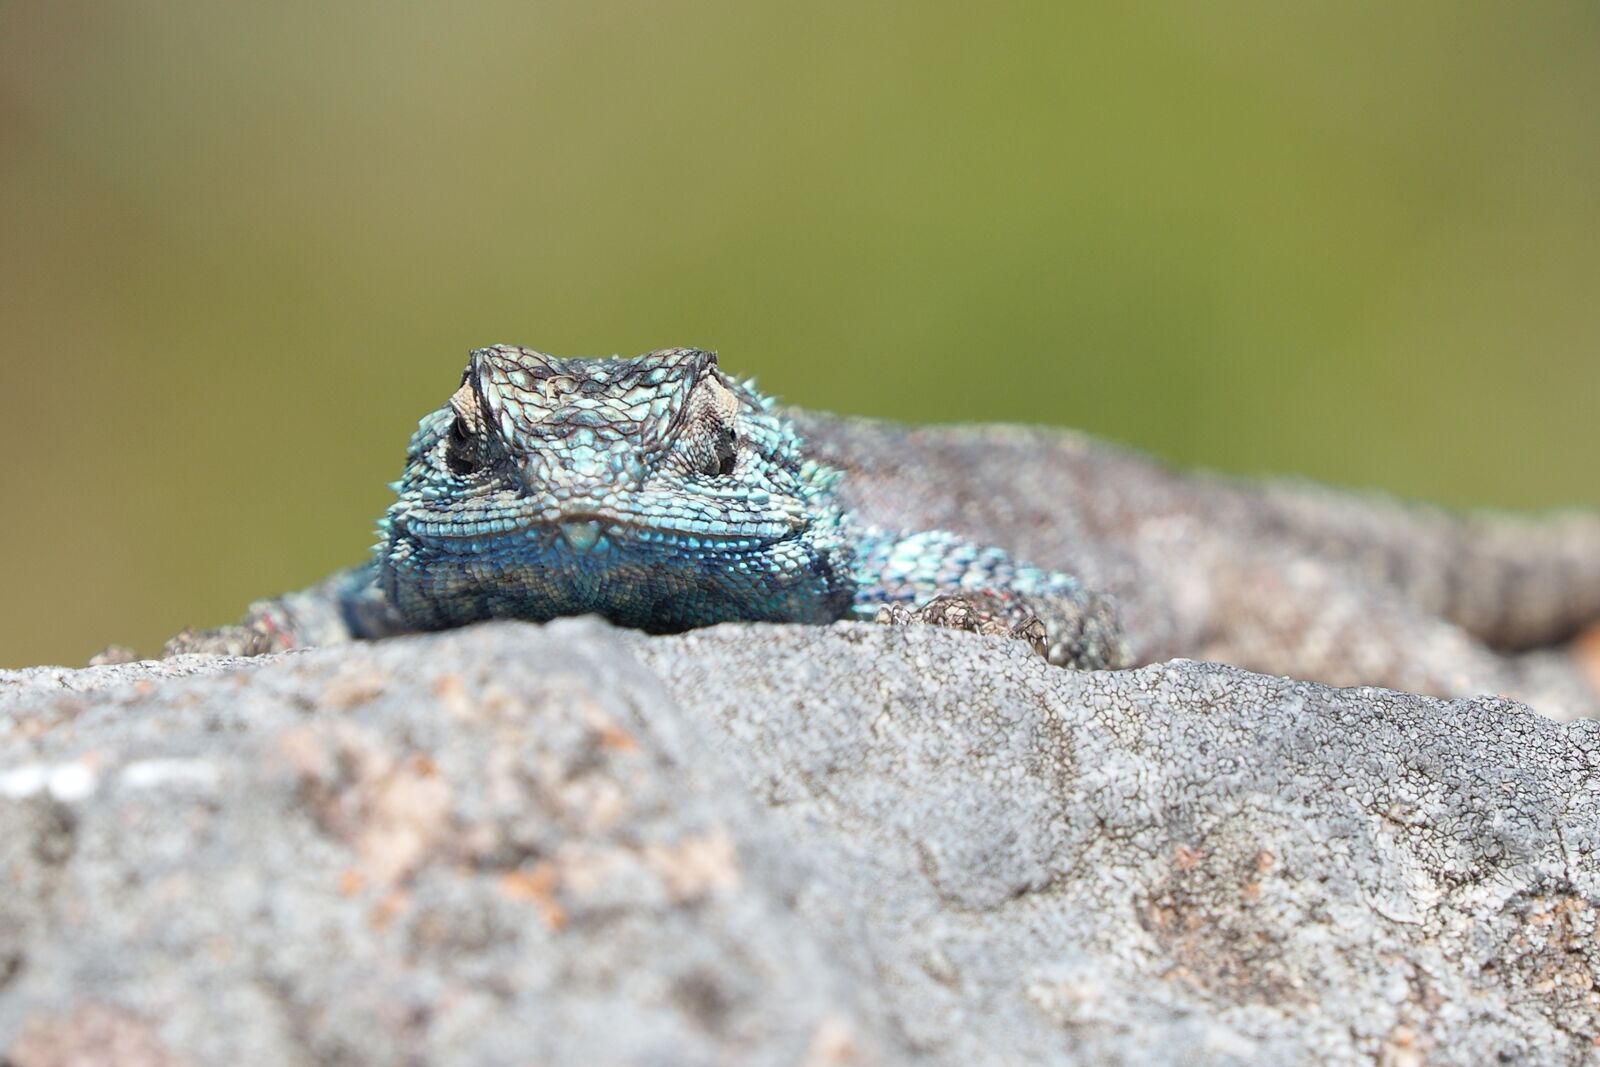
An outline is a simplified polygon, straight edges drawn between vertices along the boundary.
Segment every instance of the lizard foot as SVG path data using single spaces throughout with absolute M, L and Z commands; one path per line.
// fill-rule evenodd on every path
M 1022 602 L 985 593 L 942 594 L 911 610 L 898 603 L 879 607 L 876 622 L 889 625 L 935 625 L 967 632 L 1006 637 L 1024 641 L 1040 656 L 1049 658 L 1049 635 L 1045 623 Z
M 978 591 L 938 595 L 914 610 L 899 604 L 882 605 L 875 621 L 898 626 L 917 623 L 943 626 L 970 632 L 1010 637 L 1026 641 L 1053 665 L 1078 670 L 1121 669 L 1133 665 L 1115 609 L 1110 600 L 1092 593 L 1078 593 L 1071 596 L 1018 595 Z
M 283 650 L 289 645 L 276 639 L 273 634 L 265 629 L 247 625 L 231 625 L 212 629 L 198 630 L 186 628 L 165 643 L 161 655 L 163 659 L 186 654 L 239 657 L 255 656 Z

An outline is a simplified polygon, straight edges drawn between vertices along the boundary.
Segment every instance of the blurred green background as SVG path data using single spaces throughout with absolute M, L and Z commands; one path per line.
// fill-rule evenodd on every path
M 363 554 L 415 419 L 447 397 L 470 347 L 505 340 L 563 354 L 610 354 L 698 343 L 795 403 L 914 420 L 1024 420 L 1080 426 L 1190 465 L 1294 473 L 1460 505 L 1600 504 L 1592 459 L 1600 452 L 1600 8 L 1594 4 L 1247 2 L 1106 5 L 1020 4 L 256 4 L 11 0 L 0 4 L 0 370 L 6 429 L 0 477 L 0 664 L 78 663 L 110 640 L 151 650 L 180 625 L 229 622 L 253 596 L 304 585 Z

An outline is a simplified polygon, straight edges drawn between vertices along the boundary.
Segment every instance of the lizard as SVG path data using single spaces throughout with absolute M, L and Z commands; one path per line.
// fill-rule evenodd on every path
M 643 630 L 670 631 L 727 620 L 825 622 L 848 618 L 950 625 L 1026 638 L 1058 665 L 1096 670 L 1193 657 L 1340 685 L 1374 685 L 1444 696 L 1502 693 L 1562 716 L 1594 713 L 1600 700 L 1571 657 L 1551 649 L 1600 617 L 1600 516 L 1583 511 L 1543 519 L 1442 509 L 1281 479 L 1256 480 L 1176 471 L 1144 455 L 1070 431 L 1010 426 L 913 427 L 779 406 L 699 349 L 665 349 L 630 360 L 561 359 L 504 344 L 474 351 L 455 395 L 419 423 L 371 559 L 302 592 L 256 603 L 239 626 L 180 634 L 164 650 L 251 653 L 437 628 L 495 617 L 542 619 L 590 611 Z
M 863 522 L 839 503 L 840 472 L 816 461 L 773 400 L 720 368 L 715 353 L 695 348 L 667 348 L 630 359 L 559 358 L 516 346 L 497 345 L 472 351 L 459 386 L 446 404 L 419 421 L 370 559 L 302 592 L 257 602 L 238 626 L 178 634 L 163 651 L 250 654 L 453 627 L 500 617 L 540 621 L 594 613 L 618 624 L 664 634 L 729 621 L 825 623 L 848 618 L 948 626 L 1024 639 L 1055 665 L 1083 669 L 1113 669 L 1129 663 L 1114 604 L 1065 573 L 1019 561 L 1003 550 L 940 530 L 907 530 Z

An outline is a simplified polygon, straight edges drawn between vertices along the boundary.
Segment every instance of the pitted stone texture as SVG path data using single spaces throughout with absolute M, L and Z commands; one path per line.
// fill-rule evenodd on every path
M 1507 701 L 1441 701 L 1373 689 L 1337 690 L 1184 660 L 1125 673 L 1075 675 L 1041 669 L 1024 651 L 1002 643 L 983 660 L 954 652 L 946 635 L 918 631 L 797 633 L 781 658 L 728 627 L 682 638 L 694 656 L 654 644 L 645 656 L 681 697 L 692 693 L 723 722 L 730 741 L 720 749 L 796 827 L 824 822 L 848 832 L 811 843 L 838 850 L 819 864 L 870 936 L 875 966 L 907 1032 L 947 1062 L 1166 1062 L 1205 1063 L 1547 1063 L 1600 1062 L 1592 1043 L 1600 1028 L 1594 924 L 1600 893 L 1596 838 L 1600 729 L 1587 722 L 1561 726 Z M 949 1017 L 977 1015 L 983 1026 L 948 1026 Z M 998 1056 L 996 1032 L 1016 1042 Z
M 0 737 L 0 1060 L 10 1051 L 18 1064 L 66 1062 L 74 1017 L 115 1018 L 186 1064 L 663 1064 L 880 1062 L 863 998 L 787 902 L 804 884 L 737 783 L 706 767 L 700 730 L 637 665 L 618 634 L 588 622 L 543 632 L 526 626 L 266 658 L 247 670 L 81 694 L 69 718 L 49 714 L 58 688 L 48 676 L 14 694 L 0 718 L 44 725 Z
M 580 619 L 539 627 L 512 624 L 268 659 L 245 671 L 73 694 L 71 715 L 48 712 L 63 680 L 43 675 L 16 685 L 0 713 L 0 850 L 0 1047 L 43 1056 L 80 1016 L 175 1062 L 503 1063 L 1600 1064 L 1595 919 L 1600 900 L 1600 727 L 1556 723 L 1503 700 L 1445 702 L 1370 689 L 1338 690 L 1182 660 L 1117 674 L 1054 671 L 1017 642 L 928 628 L 727 626 L 656 639 Z

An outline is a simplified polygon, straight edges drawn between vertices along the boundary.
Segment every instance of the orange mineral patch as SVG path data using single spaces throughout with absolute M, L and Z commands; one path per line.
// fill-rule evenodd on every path
M 1600 693 L 1600 624 L 1595 624 L 1580 632 L 1573 644 L 1573 655 L 1595 692 Z
M 566 925 L 566 914 L 556 897 L 558 878 L 555 867 L 550 862 L 541 862 L 529 869 L 521 869 L 503 874 L 500 879 L 501 889 L 507 896 L 530 903 L 535 907 L 546 927 L 552 931 L 558 931 Z

